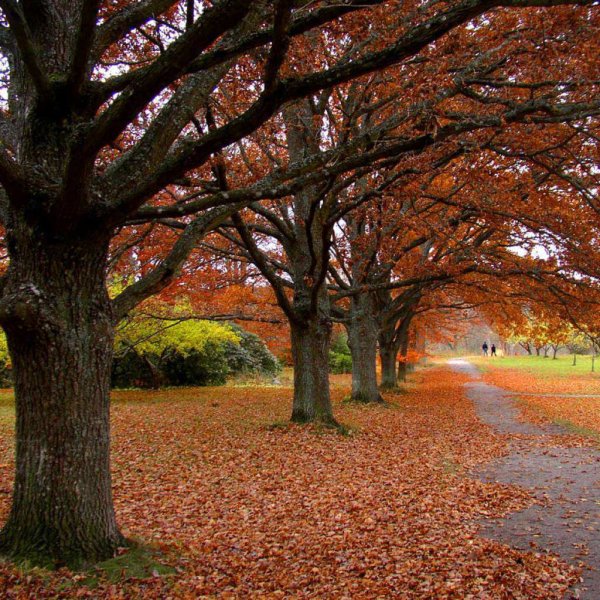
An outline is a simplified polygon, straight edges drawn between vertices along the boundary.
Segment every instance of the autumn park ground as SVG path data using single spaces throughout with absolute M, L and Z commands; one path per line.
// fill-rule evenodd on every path
M 292 391 L 285 376 L 281 386 L 255 385 L 114 392 L 112 413 L 114 490 L 118 519 L 126 536 L 140 542 L 139 548 L 81 574 L 0 564 L 0 596 L 10 598 L 481 598 L 577 598 L 586 566 L 586 548 L 581 546 L 578 560 L 564 561 L 539 541 L 522 548 L 495 533 L 502 522 L 544 503 L 523 481 L 520 486 L 490 474 L 524 445 L 560 465 L 562 448 L 596 455 L 600 433 L 600 375 L 590 372 L 589 356 L 572 368 L 568 356 L 557 360 L 534 358 L 469 359 L 480 367 L 482 379 L 474 384 L 473 375 L 439 360 L 417 371 L 401 393 L 386 394 L 386 406 L 363 406 L 347 402 L 349 377 L 332 375 L 335 416 L 347 427 L 342 431 L 288 425 Z M 489 384 L 504 388 L 526 433 L 512 433 L 485 422 L 468 386 Z M 7 516 L 12 485 L 14 408 L 10 390 L 0 395 L 0 520 Z M 557 426 L 548 436 L 529 435 L 527 427 Z

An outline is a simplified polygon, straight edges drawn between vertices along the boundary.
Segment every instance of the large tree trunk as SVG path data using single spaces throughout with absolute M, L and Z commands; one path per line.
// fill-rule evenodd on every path
M 25 227 L 20 228 L 23 235 L 11 235 L 11 260 L 0 317 L 6 331 L 13 364 L 16 407 L 16 474 L 12 507 L 6 524 L 0 535 L 0 552 L 44 563 L 78 565 L 111 557 L 125 541 L 118 529 L 113 508 L 109 456 L 109 392 L 113 339 L 112 315 L 105 285 L 107 240 L 51 241 Z
M 358 296 L 353 299 L 353 316 L 347 326 L 348 340 L 352 358 L 352 389 L 351 396 L 352 400 L 360 402 L 382 402 L 383 399 L 378 389 L 376 368 L 377 352 L 378 324 L 373 314 L 372 304 L 368 298 Z
M 386 389 L 393 389 L 398 387 L 399 375 L 397 369 L 397 365 L 400 369 L 400 376 L 403 376 L 402 371 L 406 366 L 400 367 L 400 364 L 397 360 L 398 353 L 402 349 L 405 355 L 408 348 L 409 335 L 409 328 L 412 318 L 412 313 L 405 314 L 393 329 L 384 329 L 379 332 L 379 344 L 382 372 L 381 388 Z
M 407 325 L 400 328 L 400 355 L 401 357 L 398 362 L 398 370 L 397 377 L 399 382 L 406 383 L 407 379 L 407 374 L 412 366 L 408 364 L 407 360 L 409 344 L 409 334 L 408 325 Z
M 379 351 L 381 364 L 381 389 L 393 389 L 397 387 L 397 378 L 396 365 L 397 347 L 393 344 L 383 344 L 381 338 L 380 339 Z
M 293 407 L 291 420 L 298 423 L 317 422 L 329 425 L 337 425 L 333 415 L 330 397 L 329 374 L 329 352 L 331 333 L 331 323 L 316 317 L 308 321 L 291 324 L 291 336 L 294 373 L 294 388 Z

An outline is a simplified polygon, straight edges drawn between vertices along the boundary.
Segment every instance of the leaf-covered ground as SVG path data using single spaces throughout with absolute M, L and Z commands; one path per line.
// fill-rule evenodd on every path
M 506 546 L 477 537 L 476 518 L 499 515 L 530 503 L 528 494 L 513 486 L 484 483 L 468 477 L 467 470 L 506 452 L 506 440 L 476 420 L 472 404 L 463 397 L 463 376 L 438 369 L 421 372 L 410 394 L 389 396 L 390 407 L 364 407 L 340 403 L 349 390 L 343 384 L 334 387 L 336 417 L 351 427 L 350 435 L 284 425 L 290 409 L 291 389 L 283 388 L 232 387 L 116 393 L 113 412 L 115 497 L 119 520 L 126 535 L 159 547 L 176 571 L 172 575 L 126 578 L 117 583 L 84 574 L 35 572 L 22 573 L 7 564 L 0 565 L 0 595 L 9 598 L 87 597 L 162 598 L 560 598 L 574 575 L 569 568 L 547 555 L 514 551 Z M 5 518 L 9 506 L 12 465 L 12 418 L 0 413 L 0 517 Z
M 577 366 L 572 367 L 571 357 L 562 357 L 557 361 L 534 357 L 522 357 L 509 359 L 487 360 L 479 359 L 474 361 L 484 371 L 484 379 L 488 382 L 508 390 L 523 394 L 521 398 L 527 417 L 532 420 L 549 420 L 563 424 L 585 433 L 600 434 L 600 372 L 590 372 L 590 357 L 579 357 Z M 600 371 L 600 359 L 596 366 Z

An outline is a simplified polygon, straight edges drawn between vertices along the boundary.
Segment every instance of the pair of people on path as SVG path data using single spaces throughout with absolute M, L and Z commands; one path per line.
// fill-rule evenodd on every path
M 488 356 L 488 346 L 487 342 L 484 341 L 483 345 L 482 346 L 483 354 L 484 356 Z M 497 356 L 496 352 L 496 348 L 495 344 L 491 344 L 491 356 Z

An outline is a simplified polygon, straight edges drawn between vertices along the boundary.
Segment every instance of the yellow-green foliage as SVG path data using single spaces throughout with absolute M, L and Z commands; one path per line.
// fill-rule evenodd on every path
M 3 331 L 0 328 L 0 387 L 7 387 L 12 384 L 10 369 L 11 371 L 11 363 L 6 337 Z
M 135 317 L 118 328 L 116 343 L 118 348 L 121 344 L 127 346 L 135 346 L 137 352 L 160 355 L 169 348 L 176 349 L 180 354 L 187 355 L 193 351 L 202 352 L 210 345 L 221 345 L 229 342 L 238 345 L 241 337 L 228 325 L 209 321 L 187 320 L 173 323 L 152 318 Z
M 7 344 L 6 336 L 0 328 L 0 361 L 3 363 L 9 361 L 8 345 Z

